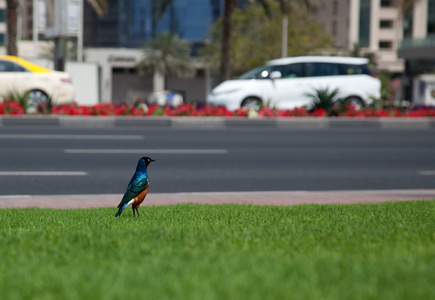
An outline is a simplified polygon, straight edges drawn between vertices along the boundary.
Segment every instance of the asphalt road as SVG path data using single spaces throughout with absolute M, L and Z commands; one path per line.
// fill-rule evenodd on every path
M 137 161 L 141 156 L 149 156 L 157 161 L 148 166 L 151 180 L 150 193 L 234 191 L 291 191 L 417 189 L 433 189 L 435 185 L 435 130 L 330 129 L 326 130 L 290 130 L 249 128 L 239 129 L 207 129 L 131 128 L 88 129 L 29 127 L 0 127 L 0 195 L 114 194 L 122 194 L 135 169 Z

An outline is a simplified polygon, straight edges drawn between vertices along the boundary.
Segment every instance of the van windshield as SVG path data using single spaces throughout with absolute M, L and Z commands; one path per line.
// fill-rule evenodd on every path
M 238 79 L 245 79 L 243 80 L 250 79 L 263 79 L 268 78 L 270 73 L 272 69 L 272 66 L 263 65 L 265 66 L 261 66 L 249 71 L 246 73 L 240 76 Z

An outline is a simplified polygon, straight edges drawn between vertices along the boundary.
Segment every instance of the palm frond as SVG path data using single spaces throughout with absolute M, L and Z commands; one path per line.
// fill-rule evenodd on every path
M 315 110 L 316 109 L 325 109 L 328 113 L 332 112 L 333 109 L 337 102 L 340 101 L 339 96 L 340 92 L 338 88 L 336 88 L 332 90 L 331 91 L 329 87 L 324 87 L 326 88 L 316 88 L 313 92 L 304 94 L 312 100 L 311 109 Z
M 140 73 L 145 74 L 152 73 L 156 71 L 164 75 L 173 75 L 183 77 L 187 77 L 191 75 L 193 71 L 193 69 L 190 57 L 190 47 L 188 43 L 180 39 L 177 35 L 166 32 L 162 33 L 145 45 L 149 47 L 144 49 L 144 57 L 137 66 Z
M 108 9 L 108 4 L 107 0 L 87 0 L 87 1 L 93 8 L 96 13 L 100 16 L 102 16 L 106 14 Z

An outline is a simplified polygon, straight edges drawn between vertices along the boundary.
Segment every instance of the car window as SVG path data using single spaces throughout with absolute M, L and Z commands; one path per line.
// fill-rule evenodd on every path
M 282 73 L 283 66 L 275 65 L 277 66 L 273 66 L 265 65 L 267 66 L 262 66 L 254 69 L 246 73 L 239 77 L 239 79 L 268 79 L 271 72 L 275 71 L 279 71 Z
M 341 64 L 340 67 L 340 74 L 343 75 L 359 75 L 363 74 L 368 75 L 372 75 L 373 73 L 368 67 L 367 65 L 359 65 L 345 64 Z
M 15 72 L 29 72 L 28 70 L 21 66 L 16 64 L 15 67 Z
M 4 61 L 0 60 L 0 72 L 14 72 L 15 63 L 14 65 L 13 63 L 8 61 Z
M 24 68 L 12 62 L 3 60 L 0 60 L 0 72 L 26 72 L 28 71 Z
M 302 63 L 297 63 L 293 64 L 290 64 L 283 67 L 281 72 L 282 74 L 282 78 L 293 78 L 304 77 L 304 64 Z
M 338 64 L 332 63 L 307 63 L 306 66 L 306 76 L 312 77 L 321 76 L 330 76 L 339 75 L 339 68 Z

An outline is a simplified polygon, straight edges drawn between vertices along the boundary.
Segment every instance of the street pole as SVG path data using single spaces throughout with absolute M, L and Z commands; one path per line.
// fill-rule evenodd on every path
M 80 0 L 79 3 L 78 23 L 77 42 L 77 59 L 78 63 L 83 61 L 83 41 L 84 27 L 83 4 L 84 6 L 83 0 Z
M 64 47 L 64 39 L 61 37 L 55 37 L 54 40 L 55 45 L 54 52 L 54 69 L 58 71 L 64 71 L 65 69 L 65 61 L 64 52 L 65 54 Z
M 287 57 L 287 53 L 288 35 L 288 15 L 285 13 L 283 13 L 282 22 L 282 42 L 281 57 Z

